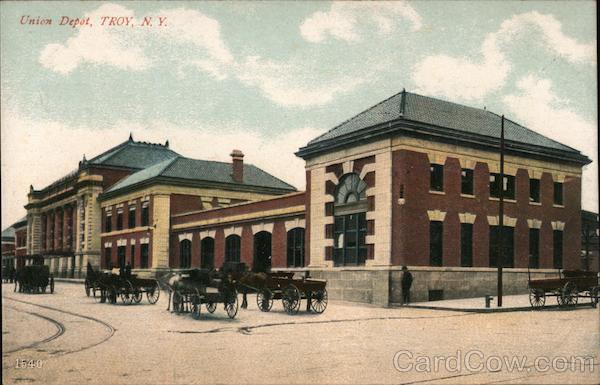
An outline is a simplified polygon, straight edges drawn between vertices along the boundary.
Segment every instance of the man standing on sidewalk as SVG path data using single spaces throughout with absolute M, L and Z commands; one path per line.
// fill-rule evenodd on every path
M 412 274 L 409 272 L 407 267 L 403 265 L 402 269 L 403 273 L 401 281 L 401 282 L 403 301 L 404 306 L 410 302 L 410 290 L 413 280 Z

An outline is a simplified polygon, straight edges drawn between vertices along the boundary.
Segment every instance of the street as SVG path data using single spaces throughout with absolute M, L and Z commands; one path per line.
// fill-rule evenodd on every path
M 269 313 L 259 312 L 253 295 L 249 295 L 249 309 L 240 309 L 234 321 L 228 318 L 221 304 L 213 315 L 202 309 L 201 320 L 194 320 L 189 314 L 177 315 L 166 310 L 168 295 L 163 291 L 157 305 L 149 305 L 144 296 L 140 305 L 101 304 L 86 296 L 82 285 L 57 282 L 55 294 L 33 295 L 13 293 L 13 285 L 2 284 L 3 384 L 168 384 L 207 383 L 422 383 L 600 383 L 600 320 L 598 308 L 584 307 L 571 310 L 530 311 L 487 314 L 404 308 L 387 309 L 332 301 L 322 315 L 306 313 L 304 305 L 296 316 L 287 315 L 277 301 Z M 511 370 L 499 360 L 504 357 L 524 358 L 527 364 L 520 370 Z M 592 358 L 592 364 L 582 367 L 563 366 L 565 360 Z

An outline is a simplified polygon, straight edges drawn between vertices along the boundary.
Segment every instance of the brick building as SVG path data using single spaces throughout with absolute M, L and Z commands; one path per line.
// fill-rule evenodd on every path
M 9 271 L 10 267 L 16 268 L 15 247 L 15 231 L 13 226 L 7 228 L 2 231 L 1 249 L 2 267 L 2 277 L 5 278 L 5 273 Z
M 89 160 L 83 159 L 76 170 L 41 190 L 31 188 L 28 196 L 26 230 L 26 249 L 27 261 L 41 254 L 54 274 L 61 277 L 83 277 L 88 262 L 95 267 L 117 266 L 125 261 L 132 261 L 135 268 L 156 270 L 168 268 L 170 215 L 179 213 L 183 208 L 190 209 L 225 206 L 234 203 L 296 191 L 293 187 L 251 165 L 243 165 L 243 154 L 237 150 L 232 153 L 233 162 L 229 164 L 184 158 L 169 148 L 168 140 L 164 145 L 135 141 L 131 138 Z
M 534 276 L 555 275 L 557 268 L 578 268 L 581 237 L 581 168 L 590 160 L 577 151 L 547 138 L 509 120 L 505 121 L 506 137 L 505 178 L 500 182 L 499 143 L 501 117 L 493 113 L 406 92 L 402 92 L 359 114 L 310 142 L 296 153 L 306 161 L 306 192 L 253 203 L 245 203 L 222 209 L 183 213 L 172 217 L 171 264 L 175 266 L 188 259 L 197 265 L 216 265 L 225 260 L 244 261 L 258 271 L 266 268 L 311 270 L 312 276 L 326 278 L 332 298 L 384 304 L 400 301 L 400 267 L 407 264 L 415 272 L 414 300 L 495 294 L 498 228 L 499 189 L 504 189 L 505 293 L 510 294 L 526 291 L 527 267 L 531 268 Z M 303 239 L 304 249 L 297 247 L 297 239 Z
M 309 142 L 296 153 L 306 161 L 306 192 L 296 192 L 292 186 L 243 161 L 243 153 L 233 150 L 231 164 L 184 158 L 163 145 L 128 141 L 88 161 L 82 161 L 78 170 L 41 191 L 31 190 L 28 207 L 28 254 L 44 254 L 54 270 L 76 275 L 87 262 L 106 268 L 130 262 L 137 273 L 157 274 L 166 269 L 197 267 L 218 267 L 225 261 L 243 261 L 254 270 L 310 270 L 313 277 L 327 278 L 331 298 L 388 305 L 400 301 L 400 266 L 407 265 L 414 272 L 414 300 L 467 297 L 495 293 L 499 230 L 498 208 L 500 188 L 505 198 L 504 223 L 504 285 L 506 294 L 525 292 L 529 268 L 535 276 L 555 275 L 558 268 L 579 268 L 581 247 L 581 168 L 591 161 L 580 152 L 505 119 L 505 177 L 500 181 L 499 144 L 501 117 L 491 112 L 439 100 L 403 91 L 359 114 Z

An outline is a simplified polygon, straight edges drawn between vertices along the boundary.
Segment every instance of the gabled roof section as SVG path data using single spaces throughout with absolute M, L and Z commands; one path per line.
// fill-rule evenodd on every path
M 297 155 L 302 156 L 314 149 L 326 150 L 331 145 L 339 144 L 347 137 L 368 134 L 378 135 L 374 129 L 380 129 L 387 124 L 391 128 L 401 128 L 403 123 L 417 123 L 437 130 L 441 129 L 448 138 L 452 138 L 455 134 L 477 141 L 477 138 L 484 138 L 490 143 L 499 141 L 501 122 L 501 116 L 485 109 L 479 109 L 408 92 L 402 91 L 362 112 L 309 142 L 306 147 L 301 148 Z M 505 118 L 505 139 L 512 142 L 555 154 L 560 153 L 569 153 L 571 158 L 575 157 L 584 163 L 589 160 L 577 150 L 562 144 L 510 120 Z
M 253 165 L 249 164 L 244 164 L 244 176 L 243 183 L 239 183 L 234 180 L 232 176 L 232 163 L 192 159 L 180 156 L 174 158 L 165 160 L 122 179 L 104 193 L 109 194 L 145 183 L 147 183 L 154 179 L 160 178 L 172 181 L 176 180 L 183 183 L 190 182 L 198 183 L 205 182 L 234 185 L 240 187 L 253 187 L 292 191 L 297 191 L 294 187 Z
M 172 159 L 180 155 L 168 148 L 168 144 L 163 145 L 159 144 L 143 142 L 137 142 L 130 139 L 122 143 L 87 161 L 88 164 L 130 168 L 137 169 L 143 169 L 168 159 Z
M 15 230 L 12 226 L 2 230 L 1 236 L 3 241 L 14 241 L 15 234 Z

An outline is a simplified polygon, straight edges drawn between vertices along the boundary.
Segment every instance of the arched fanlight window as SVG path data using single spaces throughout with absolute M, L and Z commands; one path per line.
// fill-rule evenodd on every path
M 356 173 L 349 173 L 342 177 L 338 185 L 335 198 L 335 205 L 343 205 L 355 203 L 366 200 L 366 193 L 367 185 Z

